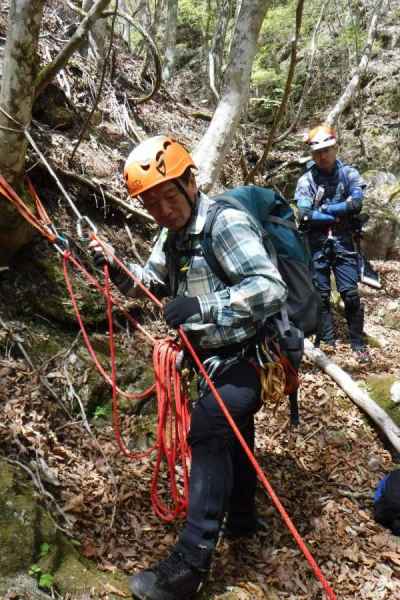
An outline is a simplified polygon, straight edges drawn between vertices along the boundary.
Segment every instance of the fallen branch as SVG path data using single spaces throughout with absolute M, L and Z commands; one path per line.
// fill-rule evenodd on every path
M 305 354 L 312 362 L 318 366 L 334 380 L 356 405 L 364 411 L 379 427 L 387 437 L 395 449 L 400 453 L 400 429 L 387 414 L 369 395 L 365 390 L 362 390 L 352 378 L 329 358 L 327 357 L 325 353 L 315 347 L 309 340 L 305 340 Z
M 153 218 L 148 214 L 141 210 L 133 207 L 113 194 L 104 190 L 100 185 L 83 176 L 56 166 L 55 169 L 59 173 L 84 185 L 95 191 L 101 192 L 103 196 L 113 204 L 127 211 L 131 215 L 135 216 L 139 221 L 145 224 L 154 224 L 155 222 Z

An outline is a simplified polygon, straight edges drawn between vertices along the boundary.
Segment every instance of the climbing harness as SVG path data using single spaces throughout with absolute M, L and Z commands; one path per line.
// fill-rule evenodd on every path
M 156 344 L 154 348 L 156 371 L 156 382 L 157 390 L 160 394 L 161 416 L 159 414 L 158 429 L 159 436 L 156 446 L 159 452 L 156 461 L 156 474 L 158 474 L 163 457 L 165 455 L 170 474 L 175 471 L 175 458 L 182 458 L 186 464 L 187 451 L 186 434 L 189 424 L 189 417 L 186 411 L 188 404 L 187 396 L 181 395 L 182 386 L 179 373 L 175 366 L 182 346 L 173 340 L 167 340 L 165 346 Z M 321 584 L 329 600 L 337 600 L 336 596 L 290 518 L 243 437 L 182 327 L 179 327 L 178 334 L 182 344 L 187 350 L 215 398 L 221 410 L 254 468 L 258 477 L 309 564 L 314 574 Z M 67 285 L 72 290 L 66 266 L 67 262 L 72 260 L 71 251 L 56 243 L 61 240 L 50 223 L 46 223 L 45 210 L 42 217 L 38 208 L 39 217 L 30 212 L 8 183 L 0 175 L 0 192 L 13 204 L 20 214 L 45 236 L 63 256 Z M 107 264 L 104 268 L 104 288 L 98 284 L 107 302 L 107 312 L 110 337 L 111 377 L 113 396 L 113 419 L 118 444 L 125 454 L 132 455 L 122 441 L 120 430 L 120 415 L 116 400 L 117 396 L 115 354 L 112 320 L 112 305 L 117 303 L 110 293 L 108 269 Z M 152 478 L 152 497 L 157 499 L 157 515 L 168 520 L 184 514 L 188 487 L 187 471 L 183 471 L 184 493 L 176 499 L 175 507 L 171 512 L 158 497 L 156 475 Z M 114 257 L 116 263 L 147 295 L 161 309 L 163 305 L 118 258 Z M 171 391 L 175 401 L 174 413 L 181 418 L 173 422 L 172 415 L 172 406 L 167 403 L 167 397 L 171 398 Z M 88 239 L 95 239 L 101 246 L 105 244 L 97 237 L 94 225 Z M 81 220 L 91 227 L 91 221 L 82 217 Z M 177 491 L 176 482 L 173 478 L 172 489 Z M 85 342 L 88 335 L 81 329 Z M 80 269 L 85 269 L 81 264 Z

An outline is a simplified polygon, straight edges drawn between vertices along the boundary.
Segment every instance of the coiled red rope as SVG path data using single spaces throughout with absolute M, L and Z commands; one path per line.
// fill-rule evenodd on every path
M 112 387 L 112 420 L 115 439 L 122 453 L 131 460 L 144 458 L 155 451 L 156 456 L 151 485 L 151 499 L 153 510 L 162 520 L 169 522 L 186 514 L 188 498 L 190 451 L 187 440 L 190 419 L 188 410 L 189 400 L 179 372 L 176 367 L 177 357 L 182 348 L 172 339 L 157 340 L 144 330 L 140 325 L 128 312 L 123 309 L 125 315 L 153 344 L 153 365 L 155 377 L 155 383 L 142 393 L 127 393 L 119 389 L 116 380 L 116 358 L 113 325 L 112 306 L 120 303 L 111 295 L 108 267 L 104 266 L 104 288 L 91 275 L 69 252 L 63 254 L 63 267 L 66 284 L 74 311 L 86 346 L 99 372 Z M 101 364 L 92 346 L 80 313 L 68 270 L 68 261 L 77 267 L 105 298 L 107 310 L 111 373 L 110 377 Z M 122 436 L 121 417 L 118 395 L 122 395 L 130 399 L 141 400 L 150 397 L 155 391 L 158 407 L 156 440 L 153 446 L 144 452 L 133 452 L 129 450 Z M 160 483 L 162 464 L 166 465 L 168 476 L 168 492 Z M 161 488 L 165 496 L 169 500 L 163 500 Z M 180 475 L 178 484 L 178 472 Z

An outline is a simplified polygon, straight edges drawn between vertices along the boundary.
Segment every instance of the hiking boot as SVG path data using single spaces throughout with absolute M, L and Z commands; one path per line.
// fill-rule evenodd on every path
M 185 561 L 183 555 L 179 552 L 175 550 L 166 559 L 157 563 L 151 568 L 141 571 L 129 578 L 129 588 L 135 598 L 139 600 L 188 600 L 194 598 L 195 594 L 200 591 L 206 576 L 206 572 L 203 572 L 193 567 Z
M 321 310 L 315 344 L 316 347 L 319 347 L 321 342 L 327 345 L 335 347 L 335 334 L 332 315 L 331 311 L 330 298 L 330 294 L 321 294 Z

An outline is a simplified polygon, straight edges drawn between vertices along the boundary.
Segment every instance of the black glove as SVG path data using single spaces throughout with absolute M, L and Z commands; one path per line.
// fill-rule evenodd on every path
M 191 317 L 197 313 L 201 313 L 200 304 L 197 297 L 191 297 L 179 296 L 167 303 L 164 308 L 164 316 L 167 323 L 170 327 L 177 328 Z
M 102 270 L 105 264 L 112 266 L 114 262 L 114 257 L 115 251 L 112 245 L 108 243 L 104 242 L 104 247 L 96 240 L 92 240 L 88 247 L 93 257 L 93 261 L 96 267 Z

